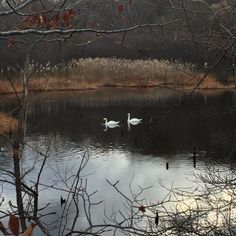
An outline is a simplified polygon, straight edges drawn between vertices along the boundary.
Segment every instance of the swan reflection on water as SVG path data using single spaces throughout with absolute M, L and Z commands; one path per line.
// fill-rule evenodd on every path
M 119 121 L 114 121 L 110 120 L 112 121 L 107 121 L 107 118 L 102 119 L 106 122 L 102 125 L 105 125 L 105 127 L 104 131 L 106 132 L 108 128 L 114 128 L 119 127 Z
M 127 123 L 129 124 L 136 125 L 140 123 L 141 123 L 142 119 L 134 118 L 130 119 L 130 113 L 126 114 L 128 115 Z
M 131 125 L 135 126 L 141 123 L 142 119 L 134 118 L 130 119 L 130 113 L 126 114 L 128 115 L 127 123 L 128 127 L 128 131 L 130 131 L 131 127 Z

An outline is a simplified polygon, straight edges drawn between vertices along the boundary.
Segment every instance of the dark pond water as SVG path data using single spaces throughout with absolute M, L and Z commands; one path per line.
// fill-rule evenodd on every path
M 144 187 L 154 185 L 143 194 L 147 201 L 157 201 L 162 199 L 167 192 L 159 186 L 159 180 L 166 186 L 184 187 L 194 185 L 189 180 L 193 172 L 200 171 L 208 164 L 215 165 L 222 165 L 234 160 L 234 155 L 231 151 L 236 142 L 236 109 L 236 95 L 232 92 L 206 92 L 194 95 L 186 104 L 178 106 L 185 96 L 181 93 L 160 89 L 104 89 L 95 91 L 47 93 L 29 106 L 28 116 L 27 143 L 24 153 L 23 166 L 25 170 L 35 163 L 35 169 L 27 179 L 32 182 L 43 159 L 35 153 L 34 149 L 45 152 L 51 139 L 47 164 L 42 177 L 42 182 L 52 184 L 58 181 L 58 173 L 65 174 L 76 172 L 82 156 L 85 151 L 89 153 L 90 159 L 84 171 L 84 175 L 88 180 L 88 191 L 98 191 L 94 197 L 95 201 L 104 200 L 101 206 L 96 207 L 93 211 L 95 221 L 101 221 L 104 207 L 119 209 L 122 205 L 122 198 L 108 185 L 106 178 L 112 182 L 119 180 L 119 188 L 129 195 L 129 185 L 131 181 L 134 193 L 140 185 Z M 53 209 L 57 208 L 57 215 L 61 215 L 60 200 L 61 192 L 45 190 L 40 194 L 41 204 L 50 203 L 49 208 Z M 15 108 L 16 102 L 14 98 L 8 98 L 0 97 L 0 107 L 2 111 L 9 111 Z M 111 120 L 120 120 L 120 127 L 105 130 L 102 124 L 104 116 Z M 142 123 L 136 126 L 127 127 L 127 112 L 133 117 L 142 118 Z M 11 168 L 11 161 L 2 155 L 0 162 L 2 168 Z M 14 198 L 14 190 L 8 186 L 4 191 L 10 200 Z M 194 161 L 193 156 L 194 146 L 197 151 L 197 157 Z M 169 170 L 165 169 L 168 162 Z M 31 100 L 39 95 L 35 94 Z M 5 145 L 2 139 L 0 144 Z

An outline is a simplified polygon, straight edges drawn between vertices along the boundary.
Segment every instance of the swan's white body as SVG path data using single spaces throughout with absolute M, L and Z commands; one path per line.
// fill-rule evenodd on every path
M 114 127 L 119 125 L 119 121 L 107 121 L 107 118 L 104 118 L 105 123 L 104 124 L 104 125 L 110 127 L 108 128 L 113 127 Z
M 130 113 L 128 113 L 128 119 L 127 120 L 128 124 L 136 125 L 140 123 L 142 120 L 143 119 L 134 118 L 130 119 Z

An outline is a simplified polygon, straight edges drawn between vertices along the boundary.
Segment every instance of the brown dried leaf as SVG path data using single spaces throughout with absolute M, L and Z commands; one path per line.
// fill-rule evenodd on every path
M 11 38 L 8 38 L 7 45 L 8 48 L 11 48 L 13 46 L 14 42 L 14 41 L 13 37 L 9 37 Z
M 119 13 L 122 13 L 124 10 L 124 6 L 121 4 L 119 4 L 117 8 Z
M 25 231 L 22 235 L 23 236 L 32 236 L 32 235 L 34 228 L 36 225 L 35 223 L 31 223 L 27 228 Z
M 140 211 L 144 213 L 146 212 L 146 210 L 144 206 L 142 204 L 139 208 Z
M 13 234 L 14 236 L 18 236 L 19 234 L 19 220 L 16 216 L 12 215 L 11 214 L 9 220 L 8 224 L 9 228 Z

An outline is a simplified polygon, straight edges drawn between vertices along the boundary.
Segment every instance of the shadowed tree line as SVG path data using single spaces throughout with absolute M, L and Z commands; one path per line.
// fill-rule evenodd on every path
M 0 35 L 5 41 L 1 43 L 1 65 L 18 64 L 24 64 L 26 55 L 26 48 L 31 45 L 30 59 L 42 63 L 55 63 L 83 57 L 120 57 L 136 59 L 141 58 L 147 59 L 152 58 L 163 58 L 193 62 L 203 68 L 207 61 L 209 67 L 215 62 L 216 58 L 223 57 L 215 71 L 226 76 L 234 73 L 235 49 L 235 2 L 228 0 L 221 1 L 163 0 L 154 1 L 150 0 L 143 1 L 131 0 L 103 0 L 101 1 L 70 1 L 63 5 L 63 1 L 37 1 L 31 2 L 21 9 L 9 14 L 0 14 L 1 20 L 0 28 L 4 32 L 9 31 L 5 36 Z M 77 29 L 96 29 L 82 32 L 61 34 L 60 32 L 46 35 L 45 31 L 57 29 L 59 31 Z M 15 6 L 13 2 L 7 0 L 2 6 L 2 11 L 9 11 L 11 6 Z M 30 29 L 45 32 L 40 34 L 24 32 L 19 35 L 19 31 Z M 139 24 L 150 24 L 150 26 L 142 27 L 129 31 L 128 28 Z M 116 30 L 123 29 L 120 33 L 97 32 L 96 30 Z M 15 33 L 9 32 L 16 29 Z

